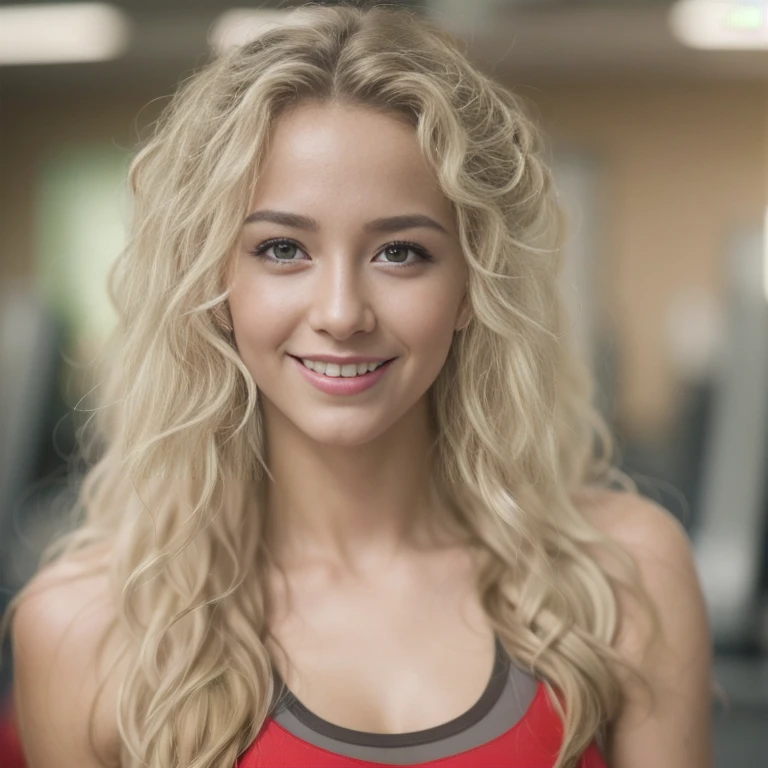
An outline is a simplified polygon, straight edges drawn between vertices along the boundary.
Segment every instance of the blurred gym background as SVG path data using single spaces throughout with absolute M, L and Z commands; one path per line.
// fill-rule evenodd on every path
M 768 485 L 765 481 L 768 444 L 768 0 L 421 0 L 402 3 L 432 16 L 466 40 L 470 58 L 525 99 L 547 137 L 550 161 L 569 219 L 565 289 L 573 314 L 573 340 L 593 362 L 599 381 L 599 403 L 618 437 L 619 462 L 647 494 L 682 520 L 693 541 L 716 645 L 716 671 L 729 702 L 716 707 L 716 766 L 720 768 L 768 766 Z M 177 84 L 221 49 L 244 39 L 300 1 L 233 5 L 215 0 L 118 0 L 108 3 L 0 4 L 0 611 L 34 571 L 42 549 L 63 527 L 79 478 L 69 462 L 89 391 L 96 385 L 88 366 L 113 319 L 104 284 L 107 268 L 122 246 L 128 212 L 124 177 L 130 158 Z M 7 700 L 11 682 L 7 659 L 0 673 L 0 700 Z M 0 753 L 0 766 L 10 765 L 10 755 Z

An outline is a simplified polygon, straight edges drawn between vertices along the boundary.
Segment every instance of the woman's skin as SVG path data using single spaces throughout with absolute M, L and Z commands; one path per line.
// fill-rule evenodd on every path
M 428 391 L 445 362 L 454 332 L 466 316 L 461 314 L 467 272 L 451 208 L 422 159 L 413 129 L 399 120 L 359 108 L 303 105 L 281 119 L 249 209 L 252 215 L 272 211 L 312 218 L 317 230 L 256 220 L 244 225 L 230 305 L 237 347 L 263 397 L 269 464 L 276 482 L 270 488 L 270 512 L 275 528 L 274 552 L 283 562 L 318 562 L 347 573 L 381 573 L 414 545 L 420 518 L 427 513 L 425 457 L 432 438 L 428 417 Z M 397 357 L 379 384 L 354 396 L 327 395 L 307 383 L 289 354 L 312 358 L 316 355 Z M 386 232 L 370 229 L 379 220 L 418 215 L 434 222 L 434 226 L 391 226 Z M 282 245 L 266 251 L 272 262 L 256 258 L 251 251 L 274 237 L 290 238 L 297 246 Z M 413 242 L 432 254 L 430 263 L 405 245 L 387 251 L 384 247 L 396 240 Z M 278 253 L 291 264 L 274 264 Z
M 270 547 L 286 578 L 272 577 L 269 586 L 274 607 L 267 623 L 291 663 L 270 643 L 279 671 L 298 698 L 319 716 L 344 727 L 373 732 L 405 732 L 439 725 L 468 710 L 486 686 L 493 661 L 493 634 L 474 590 L 472 561 L 466 549 L 430 522 L 447 519 L 446 511 L 431 507 L 426 496 L 426 454 L 431 438 L 426 395 L 445 361 L 455 329 L 467 320 L 466 269 L 449 204 L 423 162 L 413 129 L 393 117 L 361 108 L 303 104 L 279 120 L 248 212 L 279 211 L 315 220 L 316 230 L 261 220 L 244 224 L 237 254 L 230 304 L 237 347 L 262 395 L 269 465 L 276 481 L 269 489 Z M 619 594 L 620 629 L 614 647 L 648 677 L 658 704 L 654 710 L 625 682 L 629 703 L 613 726 L 607 763 L 612 768 L 711 768 L 710 643 L 705 608 L 686 534 L 672 516 L 648 499 L 607 490 L 573 498 L 590 523 L 622 544 L 637 561 L 643 581 L 660 614 L 662 635 L 643 656 L 642 616 L 624 593 Z M 13 626 L 16 708 L 30 768 L 97 768 L 87 735 L 88 715 L 97 685 L 92 659 L 112 601 L 106 577 L 60 583 L 66 564 L 44 570 L 34 578 L 51 589 L 34 593 L 19 606 Z M 304 380 L 289 354 L 367 355 L 398 359 L 372 389 L 350 397 L 325 395 Z M 123 667 L 117 667 L 97 705 L 97 742 L 108 755 L 118 754 L 117 697 Z M 384 233 L 365 226 L 383 218 L 416 214 L 430 217 L 439 227 L 403 227 Z M 251 251 L 275 236 L 296 242 L 267 250 L 266 257 L 297 259 L 287 266 L 259 260 Z M 423 265 L 415 252 L 385 249 L 393 240 L 406 240 L 426 249 L 434 259 Z M 405 258 L 413 267 L 395 266 Z

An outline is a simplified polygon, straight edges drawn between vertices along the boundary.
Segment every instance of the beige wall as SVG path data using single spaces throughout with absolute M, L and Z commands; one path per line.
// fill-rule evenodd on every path
M 734 226 L 761 224 L 767 189 L 768 137 L 765 88 L 758 85 L 620 84 L 610 86 L 539 84 L 518 91 L 537 106 L 541 125 L 556 146 L 587 150 L 603 159 L 601 219 L 606 225 L 600 249 L 605 271 L 596 277 L 608 302 L 608 317 L 619 333 L 619 417 L 628 430 L 651 433 L 664 427 L 675 408 L 674 377 L 664 355 L 663 333 L 664 313 L 671 297 L 682 286 L 695 283 L 722 300 L 721 266 L 724 239 Z M 77 102 L 4 102 L 0 132 L 0 281 L 13 276 L 30 277 L 35 260 L 34 208 L 36 167 L 46 147 L 61 142 L 110 139 L 125 149 L 134 146 L 138 132 L 156 115 L 161 103 L 147 106 L 152 94 Z
M 768 188 L 768 95 L 766 86 L 733 84 L 620 84 L 608 86 L 538 85 L 535 91 L 522 88 L 521 93 L 535 102 L 542 126 L 555 144 L 585 149 L 604 159 L 600 219 L 606 223 L 599 256 L 605 267 L 605 276 L 597 276 L 608 303 L 608 321 L 614 323 L 619 336 L 619 416 L 628 429 L 651 436 L 668 424 L 678 400 L 673 371 L 666 358 L 664 339 L 665 312 L 673 295 L 686 285 L 698 285 L 720 303 L 724 300 L 722 272 L 725 238 L 737 226 L 762 226 Z

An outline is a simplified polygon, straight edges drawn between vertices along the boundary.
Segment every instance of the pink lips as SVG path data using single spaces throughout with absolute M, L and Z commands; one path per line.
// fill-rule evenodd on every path
M 318 389 L 328 394 L 337 395 L 353 395 L 370 388 L 382 378 L 395 358 L 383 364 L 373 371 L 365 374 L 353 377 L 329 377 L 311 370 L 303 365 L 299 359 L 292 357 L 305 379 Z

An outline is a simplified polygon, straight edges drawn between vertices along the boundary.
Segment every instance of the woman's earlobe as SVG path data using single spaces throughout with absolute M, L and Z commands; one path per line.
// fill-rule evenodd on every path
M 468 326 L 472 316 L 470 309 L 466 309 L 460 314 L 458 322 L 454 330 L 455 333 L 464 329 Z
M 468 293 L 465 292 L 460 305 L 460 311 L 458 315 L 454 332 L 457 332 L 467 327 L 472 317 L 472 309 Z

